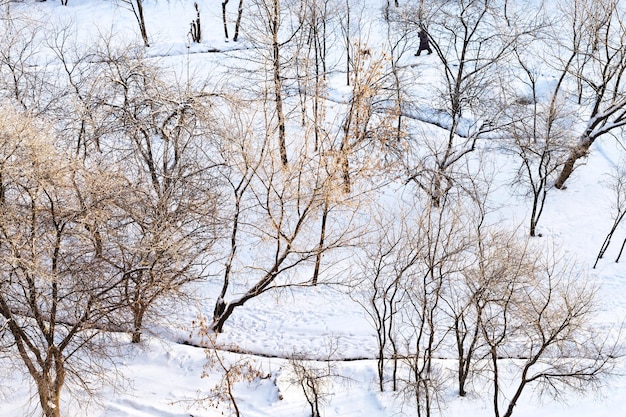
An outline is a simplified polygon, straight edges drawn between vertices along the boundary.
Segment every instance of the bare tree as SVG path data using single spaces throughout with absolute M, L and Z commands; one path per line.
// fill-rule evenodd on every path
M 391 378 L 394 390 L 399 389 L 416 404 L 419 415 L 428 415 L 436 409 L 439 394 L 448 380 L 437 369 L 434 360 L 442 349 L 455 348 L 458 354 L 459 393 L 465 396 L 465 384 L 473 370 L 473 362 L 481 344 L 478 324 L 477 301 L 481 293 L 480 286 L 475 283 L 480 272 L 482 251 L 497 239 L 488 240 L 479 233 L 484 221 L 485 205 L 483 195 L 482 206 L 476 206 L 476 201 L 466 198 L 470 191 L 468 186 L 466 191 L 446 195 L 443 206 L 436 208 L 430 204 L 430 197 L 417 195 L 414 203 L 392 208 L 388 214 L 389 218 L 383 216 L 376 222 L 380 227 L 373 235 L 371 248 L 364 251 L 365 262 L 361 262 L 354 274 L 365 279 L 358 284 L 359 301 L 370 317 L 377 336 L 379 387 L 382 391 L 386 380 L 386 364 L 392 359 Z M 409 374 L 403 374 L 402 368 L 398 369 L 398 360 L 408 368 Z M 474 198 L 479 199 L 478 187 Z
M 0 16 L 0 42 L 3 46 L 0 56 L 0 79 L 2 83 L 0 90 L 0 96 L 5 100 L 18 103 L 21 108 L 33 113 L 43 112 L 58 96 L 49 93 L 55 90 L 54 77 L 49 76 L 49 69 L 46 65 L 42 65 L 38 57 L 44 43 L 42 37 L 46 31 L 45 24 L 32 18 L 27 12 L 16 11 L 7 7 L 7 10 L 3 9 Z
M 555 257 L 549 249 L 544 257 L 521 243 L 517 261 L 507 262 L 510 271 L 505 282 L 493 282 L 489 288 L 490 296 L 484 298 L 481 321 L 482 334 L 489 347 L 493 387 L 493 404 L 495 416 L 510 417 L 524 391 L 531 387 L 559 398 L 567 387 L 582 392 L 594 389 L 606 375 L 616 354 L 614 343 L 594 333 L 590 320 L 594 311 L 595 287 L 575 266 Z M 508 380 L 498 369 L 504 357 L 520 358 L 509 363 L 517 368 L 512 380 Z
M 206 120 L 210 114 L 206 100 L 207 95 L 192 93 L 191 85 L 179 85 L 164 79 L 170 75 L 156 66 L 147 64 L 140 52 L 136 55 L 130 52 L 132 48 L 116 45 L 109 39 L 102 38 L 93 50 L 84 51 L 75 45 L 71 26 L 67 25 L 54 30 L 44 43 L 54 54 L 56 72 L 43 72 L 42 76 L 55 79 L 55 85 L 49 89 L 50 103 L 43 110 L 47 116 L 57 119 L 55 126 L 59 131 L 58 145 L 75 149 L 73 153 L 88 165 L 100 169 L 106 166 L 124 186 L 112 198 L 109 218 L 92 218 L 87 226 L 93 235 L 99 258 L 121 275 L 120 284 L 116 290 L 120 300 L 125 300 L 126 308 L 124 322 L 133 324 L 115 327 L 132 332 L 132 342 L 139 342 L 147 321 L 167 318 L 173 302 L 189 297 L 188 284 L 206 277 L 206 269 L 212 261 L 210 249 L 220 231 L 215 214 L 219 195 L 211 170 L 210 145 L 205 138 Z
M 157 303 L 186 295 L 185 286 L 205 277 L 204 269 L 211 264 L 211 248 L 220 233 L 216 214 L 219 196 L 214 171 L 215 165 L 210 156 L 211 143 L 204 136 L 207 132 L 205 122 L 210 119 L 210 113 L 201 94 L 192 93 L 190 87 L 165 81 L 166 76 L 159 68 L 149 64 L 139 56 L 107 56 L 107 67 L 102 74 L 108 81 L 107 89 L 102 90 L 99 106 L 106 109 L 106 117 L 115 122 L 118 128 L 102 141 L 102 155 L 115 162 L 126 179 L 127 185 L 116 199 L 119 219 L 114 229 L 105 239 L 113 249 L 107 261 L 123 275 L 123 296 L 132 315 L 133 342 L 139 343 L 145 316 L 162 317 L 167 315 L 158 313 Z
M 225 405 L 229 408 L 230 415 L 241 417 L 241 412 L 235 392 L 236 385 L 244 383 L 250 384 L 257 379 L 270 377 L 262 374 L 259 364 L 245 356 L 235 360 L 228 356 L 226 351 L 232 348 L 221 346 L 217 343 L 217 335 L 209 328 L 207 320 L 203 315 L 199 320 L 194 322 L 194 326 L 205 348 L 205 354 L 207 361 L 203 368 L 202 378 L 207 378 L 218 374 L 220 378 L 217 384 L 208 390 L 208 394 L 201 397 L 196 402 L 220 409 Z M 233 351 L 237 347 L 232 347 Z
M 602 260 L 611 243 L 613 236 L 626 216 L 625 198 L 626 196 L 626 172 L 623 167 L 623 164 L 620 163 L 611 177 L 609 184 L 613 192 L 614 201 L 613 202 L 613 223 L 602 244 L 595 261 L 593 267 L 595 269 L 600 259 Z M 626 238 L 622 244 L 616 260 L 618 262 L 626 245 Z
M 301 112 L 304 125 L 306 117 L 306 97 L 313 96 L 314 106 L 323 107 L 320 103 L 325 94 L 323 80 L 326 74 L 320 71 L 320 65 L 325 64 L 326 51 L 318 49 L 325 46 L 325 29 L 320 29 L 320 25 L 325 24 L 327 16 L 318 17 L 319 8 L 314 0 L 303 2 L 295 2 L 275 0 L 259 0 L 253 2 L 253 16 L 246 24 L 245 36 L 255 44 L 255 54 L 245 56 L 258 66 L 260 76 L 253 92 L 256 97 L 266 107 L 268 131 L 275 135 L 279 154 L 284 165 L 288 164 L 287 134 L 286 130 L 290 120 L 290 115 L 298 106 L 290 99 L 297 94 L 301 99 Z M 323 110 L 318 108 L 312 116 L 320 125 L 313 125 L 318 135 L 322 121 Z M 310 64 L 313 60 L 315 64 L 315 75 L 311 74 Z M 310 84 L 315 84 L 314 92 L 310 91 Z
M 401 310 L 404 305 L 403 298 L 407 289 L 407 272 L 419 262 L 420 248 L 419 239 L 412 239 L 410 230 L 413 230 L 409 216 L 402 215 L 395 217 L 397 213 L 393 213 L 394 221 L 382 217 L 376 221 L 377 229 L 374 233 L 373 242 L 364 248 L 364 260 L 360 262 L 356 273 L 359 278 L 353 287 L 357 289 L 355 299 L 365 310 L 370 319 L 376 333 L 377 345 L 377 359 L 378 387 L 381 392 L 385 390 L 386 374 L 386 366 L 390 357 L 393 365 L 391 378 L 392 390 L 396 391 L 398 387 L 398 365 L 401 358 L 399 347 L 399 332 L 398 328 L 401 317 Z
M 141 37 L 143 41 L 145 47 L 149 47 L 150 45 L 147 28 L 146 27 L 146 21 L 144 15 L 143 0 L 118 0 L 122 5 L 133 13 L 138 24 L 139 29 Z
M 121 217 L 114 232 L 107 235 L 108 245 L 114 247 L 108 261 L 123 274 L 123 281 L 119 288 L 120 295 L 131 314 L 132 320 L 132 343 L 140 342 L 146 320 L 157 322 L 167 316 L 170 310 L 166 305 L 178 301 L 188 300 L 190 296 L 190 284 L 206 278 L 205 268 L 211 263 L 211 247 L 216 240 L 215 233 L 216 226 L 211 224 L 215 218 L 215 201 L 207 195 L 209 190 L 197 190 L 182 180 L 177 189 L 183 193 L 175 210 L 170 206 L 169 211 L 161 203 L 155 206 L 153 198 L 143 187 L 131 184 L 117 197 L 117 204 L 123 211 L 119 213 Z M 182 195 L 176 193 L 170 193 L 173 199 Z M 203 184 L 193 184 L 199 187 Z
M 436 143 L 429 145 L 429 155 L 415 167 L 409 178 L 417 183 L 419 187 L 431 194 L 433 203 L 436 207 L 442 198 L 455 184 L 454 168 L 476 149 L 476 143 L 490 132 L 498 129 L 502 107 L 492 105 L 497 102 L 497 91 L 493 89 L 500 71 L 499 67 L 526 35 L 536 30 L 537 24 L 534 18 L 523 17 L 529 12 L 524 9 L 517 14 L 515 30 L 503 30 L 504 19 L 500 3 L 480 0 L 465 0 L 457 2 L 438 1 L 428 8 L 421 4 L 408 9 L 407 20 L 416 28 L 427 28 L 433 50 L 443 63 L 442 86 L 439 92 L 439 109 L 432 109 L 433 114 L 422 117 L 426 121 L 440 125 L 447 130 L 446 137 L 437 138 Z
M 341 131 L 337 132 L 337 136 L 334 141 L 332 150 L 336 157 L 344 193 L 351 193 L 355 178 L 368 177 L 376 175 L 371 169 L 372 165 L 381 164 L 380 159 L 385 159 L 387 163 L 383 163 L 385 170 L 393 168 L 402 145 L 396 140 L 398 133 L 393 123 L 396 110 L 390 103 L 387 88 L 389 84 L 390 76 L 388 61 L 383 53 L 378 54 L 373 52 L 365 45 L 360 45 L 353 58 L 353 68 L 351 74 L 351 91 L 341 125 Z
M 346 70 L 346 84 L 350 86 L 351 78 L 352 55 L 353 50 L 352 39 L 352 26 L 351 21 L 352 13 L 351 9 L 350 2 L 346 0 L 345 5 L 345 19 L 343 24 L 345 39 Z
M 334 20 L 331 12 L 332 4 L 331 0 L 310 0 L 302 3 L 302 7 L 296 11 L 298 22 L 302 27 L 297 33 L 295 40 L 297 44 L 296 49 L 297 53 L 294 57 L 296 65 L 296 79 L 298 87 L 303 126 L 311 126 L 314 131 L 314 151 L 317 151 L 325 131 L 325 120 L 327 105 L 327 77 L 329 65 L 328 44 L 332 42 L 333 36 L 332 29 Z
M 277 171 L 264 172 L 255 174 L 269 175 L 265 178 L 254 178 L 255 182 L 261 180 L 249 192 L 254 194 L 254 206 L 247 208 L 263 216 L 256 220 L 263 229 L 248 229 L 249 238 L 266 240 L 268 259 L 258 259 L 256 266 L 250 265 L 245 267 L 259 270 L 260 274 L 256 281 L 240 295 L 229 301 L 221 296 L 217 299 L 212 327 L 215 331 L 219 332 L 236 307 L 242 306 L 245 302 L 270 290 L 291 285 L 308 285 L 309 280 L 299 281 L 289 280 L 290 271 L 294 270 L 301 264 L 309 263 L 314 260 L 321 250 L 325 252 L 337 245 L 336 239 L 327 239 L 322 249 L 316 243 L 307 237 L 307 231 L 317 220 L 317 213 L 323 203 L 316 189 L 322 184 L 312 184 L 314 189 L 296 191 L 301 195 L 289 194 L 295 190 L 282 189 L 286 185 L 283 181 L 297 183 L 305 180 L 301 173 L 289 172 L 287 177 L 280 178 Z M 226 294 L 230 280 L 225 279 L 222 294 Z M 238 235 L 243 231 L 238 229 L 232 231 Z M 309 172 L 304 175 L 317 175 Z M 284 276 L 284 280 L 276 280 Z M 233 270 L 227 267 L 229 273 Z
M 396 130 L 396 141 L 400 142 L 407 136 L 406 129 L 404 125 L 404 113 L 408 105 L 411 105 L 412 98 L 408 88 L 412 83 L 409 77 L 409 73 L 405 67 L 401 64 L 401 60 L 406 54 L 410 48 L 412 31 L 410 27 L 405 20 L 397 13 L 397 9 L 390 9 L 390 5 L 388 1 L 385 10 L 385 20 L 387 23 L 387 41 L 385 47 L 388 51 L 390 70 L 390 82 L 387 88 L 392 94 L 391 99 L 394 115 L 397 119 Z
M 230 0 L 224 0 L 221 5 L 222 7 L 222 15 L 225 39 L 229 39 L 227 20 L 227 11 L 226 7 L 229 1 Z
M 244 0 L 239 0 L 238 5 L 237 16 L 235 24 L 235 28 L 233 37 L 233 41 L 237 42 L 239 35 L 242 18 L 244 7 L 243 9 L 244 4 Z M 222 16 L 225 38 L 227 41 L 229 37 L 228 29 L 227 6 L 229 0 L 225 0 L 221 3 L 222 9 Z
M 104 44 L 111 45 L 111 39 L 104 36 L 95 44 L 82 49 L 78 44 L 76 29 L 72 23 L 62 23 L 49 29 L 48 34 L 44 44 L 53 55 L 55 66 L 59 70 L 53 73 L 46 73 L 47 77 L 56 79 L 57 83 L 51 94 L 54 98 L 49 106 L 45 108 L 46 114 L 59 120 L 56 128 L 66 145 L 74 149 L 75 155 L 84 158 L 101 152 L 100 139 L 112 130 L 110 121 L 103 110 L 99 96 L 106 87 L 102 74 L 103 66 L 94 63 L 94 49 L 100 48 Z M 68 107 L 74 111 L 68 112 Z
M 311 275 L 302 276 L 300 272 L 314 267 L 316 258 L 348 242 L 353 224 L 351 210 L 340 218 L 328 218 L 325 238 L 322 243 L 311 234 L 319 229 L 322 210 L 332 211 L 335 206 L 341 206 L 348 202 L 336 193 L 333 178 L 329 173 L 325 158 L 321 155 L 308 156 L 306 145 L 302 145 L 302 151 L 285 167 L 277 155 L 269 151 L 271 141 L 263 132 L 256 128 L 258 121 L 254 116 L 250 117 L 242 109 L 240 100 L 229 103 L 225 101 L 224 108 L 230 105 L 238 106 L 226 114 L 230 124 L 224 124 L 224 130 L 218 133 L 221 142 L 222 168 L 223 181 L 228 187 L 231 193 L 225 213 L 229 216 L 223 220 L 230 230 L 223 272 L 222 288 L 217 298 L 212 321 L 210 328 L 217 332 L 221 332 L 225 323 L 235 310 L 251 299 L 273 290 L 294 285 L 311 285 Z M 250 259 L 241 251 L 246 247 L 254 247 L 254 258 Z M 233 287 L 238 289 L 229 300 Z M 247 284 L 242 287 L 242 277 Z
M 563 166 L 567 152 L 567 141 L 574 118 L 573 113 L 559 98 L 562 84 L 558 82 L 551 92 L 540 91 L 540 69 L 525 61 L 524 57 L 517 53 L 518 62 L 522 71 L 521 81 L 527 90 L 525 95 L 513 94 L 513 103 L 507 105 L 503 119 L 507 121 L 504 129 L 511 137 L 510 151 L 518 157 L 520 165 L 515 181 L 522 187 L 532 200 L 529 227 L 530 236 L 537 236 L 536 229 L 544 208 L 547 196 L 559 169 Z
M 487 316 L 484 311 L 490 299 L 497 296 L 503 278 L 511 275 L 515 276 L 519 264 L 524 262 L 525 248 L 518 245 L 517 231 L 511 232 L 483 224 L 485 220 L 482 216 L 474 230 L 469 230 L 471 234 L 469 247 L 465 254 L 468 260 L 460 272 L 459 276 L 447 283 L 443 300 L 446 305 L 445 312 L 450 318 L 451 330 L 457 355 L 457 379 L 459 395 L 464 397 L 467 393 L 467 387 L 473 375 L 483 373 L 479 366 L 489 352 L 483 336 L 484 325 L 482 321 Z
M 565 162 L 555 183 L 556 188 L 562 189 L 575 168 L 576 163 L 582 158 L 586 156 L 595 140 L 626 125 L 626 102 L 624 74 L 626 70 L 626 56 L 622 53 L 625 47 L 626 29 L 623 18 L 623 12 L 618 1 L 612 0 L 593 1 L 585 0 L 576 0 L 573 7 L 563 6 L 563 19 L 569 23 L 570 29 L 564 48 L 569 50 L 572 62 L 566 68 L 576 82 L 579 90 L 579 101 L 589 110 L 584 118 L 585 127 L 575 143 L 571 145 L 569 156 Z
M 408 351 L 406 360 L 410 373 L 407 383 L 407 390 L 414 395 L 418 416 L 431 416 L 433 411 L 438 407 L 444 380 L 434 361 L 439 350 L 444 344 L 449 327 L 446 318 L 446 296 L 447 288 L 466 267 L 466 253 L 472 237 L 465 228 L 467 223 L 462 211 L 455 201 L 447 196 L 440 208 L 435 208 L 426 200 L 424 210 L 413 236 L 421 242 L 419 261 L 408 273 L 409 279 L 407 284 L 406 325 L 411 331 L 406 334 Z
M 233 37 L 233 41 L 238 41 L 241 25 L 244 8 L 243 7 L 243 0 L 239 0 L 237 12 L 237 16 L 235 26 L 234 36 Z
M 34 54 L 36 49 L 32 42 L 36 32 L 33 26 L 27 25 L 18 17 L 10 15 L 5 15 L 0 21 L 2 28 L 2 36 L 1 41 L 6 47 L 2 49 L 0 56 L 2 60 L 0 68 L 3 80 L 3 87 L 2 91 L 4 98 L 8 95 L 11 99 L 16 100 L 25 109 L 30 107 L 27 97 L 27 85 L 29 73 L 27 70 L 29 60 Z M 30 43 L 27 39 L 31 39 Z
M 461 190 L 448 194 L 445 199 L 446 205 L 438 210 L 449 212 L 438 216 L 447 220 L 441 223 L 440 238 L 445 249 L 440 256 L 440 262 L 447 272 L 441 275 L 442 284 L 439 321 L 446 329 L 443 344 L 444 348 L 451 349 L 456 360 L 456 379 L 459 396 L 465 396 L 471 381 L 477 370 L 475 365 L 484 353 L 483 343 L 480 332 L 480 301 L 484 293 L 484 283 L 487 276 L 499 276 L 502 266 L 490 261 L 489 254 L 498 252 L 508 237 L 488 223 L 490 191 L 492 180 L 485 166 L 471 169 L 474 173 L 472 180 L 464 183 Z M 431 196 L 426 196 L 425 204 Z
M 286 121 L 284 105 L 284 80 L 285 62 L 284 51 L 294 33 L 285 32 L 284 20 L 289 18 L 289 14 L 285 14 L 281 0 L 255 0 L 254 5 L 255 20 L 259 26 L 256 27 L 257 36 L 252 37 L 259 45 L 265 49 L 262 53 L 267 55 L 267 61 L 270 67 L 268 71 L 270 79 L 272 102 L 274 109 L 274 113 L 280 157 L 283 165 L 288 164 L 288 158 L 286 140 Z
M 246 24 L 247 36 L 255 41 L 257 55 L 245 55 L 258 65 L 264 78 L 255 86 L 254 96 L 266 109 L 267 131 L 276 137 L 276 147 L 283 163 L 287 164 L 289 153 L 287 138 L 294 143 L 294 156 L 299 152 L 299 137 L 305 136 L 312 150 L 335 156 L 342 171 L 339 175 L 346 191 L 351 189 L 351 173 L 357 173 L 380 156 L 379 150 L 386 152 L 391 143 L 389 136 L 392 132 L 387 99 L 379 97 L 388 79 L 385 57 L 370 50 L 364 42 L 367 37 L 367 27 L 360 28 L 358 45 L 354 46 L 356 54 L 351 65 L 352 91 L 344 106 L 335 106 L 341 109 L 330 122 L 326 118 L 329 103 L 325 75 L 331 65 L 327 60 L 329 53 L 327 46 L 328 28 L 324 26 L 331 21 L 327 3 L 323 3 L 322 11 L 317 3 L 255 2 L 255 16 L 265 16 Z M 299 103 L 302 116 L 301 124 L 312 130 L 315 140 L 310 140 L 310 132 L 303 135 L 292 132 L 287 136 L 286 130 Z M 313 111 L 308 110 L 307 97 L 312 97 Z M 315 74 L 308 67 L 307 63 L 315 63 Z M 300 103 L 292 99 L 296 91 Z M 341 130 L 336 129 L 336 123 L 341 123 Z
M 92 166 L 88 169 L 55 148 L 54 138 L 46 134 L 46 127 L 25 116 L 5 107 L 0 114 L 1 143 L 0 178 L 0 204 L 2 208 L 0 219 L 0 271 L 0 315 L 6 328 L 2 337 L 11 339 L 10 347 L 27 370 L 35 385 L 42 413 L 47 417 L 62 416 L 61 393 L 67 381 L 82 386 L 87 392 L 94 369 L 84 368 L 86 354 L 95 368 L 102 357 L 106 358 L 106 341 L 98 330 L 107 327 L 121 305 L 115 291 L 123 278 L 107 265 L 99 248 L 97 233 L 90 226 L 92 220 L 107 218 L 118 181 L 115 176 L 106 174 Z
M 190 24 L 190 29 L 189 34 L 193 43 L 200 43 L 202 38 L 201 20 L 200 15 L 200 11 L 197 2 L 195 2 L 194 7 L 196 11 L 196 17 Z
M 290 366 L 293 373 L 293 377 L 290 382 L 300 386 L 310 408 L 311 417 L 322 417 L 323 408 L 328 399 L 332 394 L 332 381 L 339 376 L 332 365 L 331 361 L 326 361 L 326 363 L 320 363 L 308 362 L 301 358 L 295 357 L 290 360 Z
M 212 260 L 210 248 L 217 238 L 220 229 L 215 215 L 219 194 L 212 171 L 211 144 L 206 138 L 206 129 L 210 122 L 209 95 L 193 92 L 192 78 L 181 84 L 170 81 L 167 70 L 148 63 L 140 52 L 132 53 L 133 48 L 118 45 L 105 38 L 86 54 L 72 47 L 69 28 L 63 28 L 48 39 L 48 45 L 60 63 L 58 99 L 46 111 L 56 119 L 63 145 L 73 149 L 75 154 L 88 164 L 101 167 L 107 166 L 125 185 L 116 195 L 111 217 L 102 221 L 95 219 L 89 226 L 98 236 L 99 249 L 109 266 L 117 270 L 124 279 L 118 290 L 127 307 L 125 322 L 133 324 L 122 328 L 133 333 L 132 342 L 139 342 L 147 320 L 168 318 L 171 304 L 189 296 L 188 284 L 203 279 Z M 75 112 L 66 112 L 67 107 L 75 108 Z

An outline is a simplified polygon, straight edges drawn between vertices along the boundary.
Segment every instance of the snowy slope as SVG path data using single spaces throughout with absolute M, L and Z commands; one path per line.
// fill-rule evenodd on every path
M 293 364 L 285 358 L 296 357 L 318 360 L 309 364 L 330 375 L 322 388 L 324 416 L 357 416 L 378 417 L 416 414 L 401 397 L 389 392 L 378 393 L 376 383 L 376 342 L 374 330 L 361 306 L 340 288 L 320 286 L 315 288 L 296 288 L 251 300 L 228 321 L 217 342 L 226 349 L 218 354 L 229 363 L 251 363 L 258 367 L 262 376 L 249 384 L 236 384 L 235 393 L 242 416 L 304 417 L 310 415 L 309 406 L 293 374 Z M 199 313 L 210 316 L 219 283 L 209 283 L 198 290 L 206 299 L 176 317 L 176 323 L 153 328 L 155 334 L 138 346 L 127 344 L 117 359 L 117 370 L 125 379 L 118 388 L 105 388 L 93 402 L 69 401 L 69 416 L 120 417 L 166 417 L 235 415 L 225 404 L 212 408 L 207 400 L 221 382 L 216 372 L 202 379 L 208 359 L 199 337 L 193 333 L 192 322 Z M 589 266 L 588 272 L 600 286 L 600 311 L 595 320 L 599 329 L 617 331 L 626 317 L 626 260 L 614 263 L 626 230 L 618 230 L 613 244 L 595 270 L 590 268 L 612 223 L 612 194 L 607 184 L 623 150 L 613 137 L 606 137 L 595 144 L 587 161 L 571 178 L 567 190 L 551 192 L 539 228 L 544 240 L 553 242 L 570 258 Z M 160 1 L 149 0 L 145 4 L 146 20 L 153 44 L 146 53 L 150 58 L 183 71 L 201 72 L 217 63 L 236 58 L 223 52 L 247 47 L 245 40 L 236 45 L 223 39 L 220 1 L 198 0 L 202 14 L 204 35 L 202 45 L 190 45 L 187 38 L 189 23 L 195 16 L 191 0 Z M 107 33 L 124 38 L 132 37 L 141 45 L 133 15 L 129 10 L 113 1 L 71 0 L 66 8 L 54 1 L 9 3 L 14 12 L 72 25 L 85 48 L 98 33 Z M 626 363 L 620 360 L 615 371 L 616 375 L 601 392 L 582 397 L 571 395 L 562 403 L 537 400 L 528 389 L 513 415 L 521 417 L 548 415 L 552 417 L 617 416 L 626 415 L 626 372 Z M 488 148 L 496 160 L 498 188 L 495 193 L 501 207 L 498 214 L 512 227 L 526 227 L 529 205 L 527 199 L 510 193 L 510 157 Z M 27 404 L 33 394 L 29 382 L 15 374 L 1 375 L 0 416 L 22 417 L 33 408 Z M 491 397 L 481 395 L 487 386 L 472 386 L 469 396 L 463 399 L 450 390 L 444 393 L 441 415 L 472 417 L 492 415 Z M 409 54 L 401 62 L 415 79 L 416 87 L 436 79 L 439 61 L 433 56 L 416 58 Z M 338 81 L 333 90 L 338 102 L 346 91 Z M 441 359 L 438 364 L 444 369 L 454 367 L 454 360 Z M 417 88 L 415 94 L 427 102 L 429 90 Z M 436 112 L 417 116 L 436 123 Z M 373 16 L 379 11 L 378 4 L 372 4 L 368 12 Z M 420 129 L 434 128 L 426 122 Z

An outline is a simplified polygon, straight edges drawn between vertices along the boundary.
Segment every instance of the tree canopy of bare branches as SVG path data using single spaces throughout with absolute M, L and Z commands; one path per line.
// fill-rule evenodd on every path
M 47 417 L 62 416 L 60 396 L 66 380 L 83 385 L 89 380 L 91 373 L 81 374 L 82 355 L 88 352 L 107 352 L 100 330 L 107 328 L 121 306 L 116 290 L 124 277 L 108 265 L 101 250 L 99 234 L 106 232 L 94 229 L 93 223 L 109 218 L 119 180 L 115 177 L 82 165 L 80 161 L 58 152 L 53 145 L 54 136 L 46 133 L 46 128 L 24 114 L 4 106 L 0 118 L 0 146 L 2 158 L 0 162 L 0 249 L 1 255 L 0 294 L 0 314 L 7 331 L 2 333 L 34 382 L 43 414 Z

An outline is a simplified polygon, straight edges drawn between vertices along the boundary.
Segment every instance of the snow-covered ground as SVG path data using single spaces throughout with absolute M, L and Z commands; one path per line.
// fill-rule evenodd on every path
M 327 377 L 321 389 L 324 416 L 363 416 L 372 417 L 415 415 L 415 410 L 396 393 L 378 391 L 376 383 L 376 342 L 375 333 L 362 307 L 340 287 L 319 286 L 314 288 L 294 288 L 257 297 L 235 312 L 216 342 L 227 349 L 216 354 L 227 363 L 252 364 L 260 373 L 250 384 L 235 384 L 235 394 L 242 417 L 303 417 L 311 415 L 309 406 L 294 374 L 298 363 L 285 358 L 306 358 L 305 363 Z M 218 369 L 215 357 L 209 357 L 191 323 L 200 312 L 210 317 L 218 284 L 208 284 L 201 291 L 207 297 L 164 328 L 154 327 L 154 334 L 139 345 L 127 343 L 116 360 L 120 386 L 104 388 L 89 404 L 72 400 L 66 393 L 68 416 L 121 417 L 166 417 L 235 415 L 227 403 L 212 408 L 210 398 L 226 394 L 218 372 L 207 371 L 209 376 L 202 378 L 208 362 Z M 595 319 L 599 329 L 618 329 L 626 317 L 626 259 L 618 264 L 613 261 L 626 234 L 626 230 L 618 230 L 613 243 L 595 270 L 590 268 L 612 223 L 612 194 L 606 184 L 623 151 L 614 137 L 606 137 L 594 145 L 585 166 L 576 171 L 565 191 L 551 191 L 538 229 L 544 239 L 551 240 L 569 257 L 589 267 L 587 271 L 600 286 L 601 311 Z M 224 41 L 221 23 L 221 5 L 219 1 L 199 0 L 203 25 L 203 40 L 201 45 L 189 45 L 187 34 L 189 23 L 196 15 L 191 2 L 186 0 L 159 1 L 147 0 L 145 4 L 146 20 L 152 43 L 146 55 L 169 65 L 201 71 L 205 63 L 234 59 L 223 52 L 246 46 L 245 40 L 239 44 Z M 54 1 L 41 3 L 28 1 L 8 4 L 13 10 L 77 26 L 85 46 L 99 31 L 121 36 L 133 36 L 141 46 L 132 12 L 114 1 L 72 0 L 65 7 Z M 626 416 L 626 362 L 619 361 L 613 379 L 607 379 L 603 389 L 585 396 L 567 395 L 562 403 L 549 400 L 539 401 L 529 389 L 516 408 L 514 415 L 524 417 L 548 415 L 552 417 Z M 32 411 L 36 398 L 28 379 L 17 374 L 5 375 L 0 369 L 0 417 L 22 417 Z M 479 417 L 493 414 L 491 398 L 480 394 L 488 388 L 477 383 L 463 399 L 451 390 L 444 392 L 439 413 L 446 416 Z M 510 194 L 505 154 L 498 158 L 502 185 L 496 192 L 502 206 L 499 213 L 510 225 L 527 224 L 529 200 Z M 415 68 L 416 85 L 427 85 L 435 76 L 438 63 L 436 56 L 414 57 L 410 53 L 400 62 L 411 70 Z M 441 368 L 453 368 L 454 360 L 440 359 Z M 379 6 L 374 4 L 368 13 L 379 13 Z M 342 94 L 341 85 L 336 85 L 337 98 Z M 420 90 L 426 99 L 429 90 Z

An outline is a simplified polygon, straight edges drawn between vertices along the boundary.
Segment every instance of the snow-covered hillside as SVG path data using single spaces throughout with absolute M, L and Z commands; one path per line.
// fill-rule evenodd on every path
M 512 415 L 566 417 L 626 415 L 626 367 L 620 344 L 626 312 L 626 259 L 616 263 L 626 237 L 624 225 L 617 227 L 602 259 L 596 258 L 623 205 L 619 169 L 624 167 L 623 129 L 626 96 L 620 75 L 603 85 L 618 90 L 594 112 L 586 82 L 607 68 L 626 68 L 626 61 L 615 48 L 618 30 L 602 21 L 576 20 L 587 32 L 597 34 L 595 49 L 570 58 L 568 17 L 584 12 L 605 17 L 611 0 L 548 1 L 542 8 L 540 0 L 478 1 L 339 1 L 197 0 L 202 29 L 200 42 L 193 42 L 190 30 L 198 16 L 192 0 L 143 0 L 142 5 L 150 47 L 144 45 L 136 18 L 137 0 L 68 0 L 68 4 L 26 0 L 2 3 L 2 109 L 15 108 L 54 130 L 60 154 L 68 149 L 92 171 L 125 176 L 129 184 L 118 189 L 104 177 L 92 180 L 116 198 L 135 183 L 157 181 L 144 171 L 115 167 L 109 155 L 123 155 L 130 166 L 146 154 L 128 152 L 118 134 L 154 133 L 157 158 L 167 172 L 169 138 L 180 131 L 190 139 L 171 155 L 192 155 L 181 177 L 205 178 L 207 182 L 161 195 L 165 211 L 187 204 L 203 228 L 194 239 L 213 238 L 202 250 L 181 244 L 167 255 L 161 270 L 202 270 L 202 279 L 189 279 L 186 297 L 160 300 L 142 325 L 141 343 L 131 343 L 133 324 L 120 328 L 105 319 L 107 354 L 90 356 L 78 341 L 76 357 L 88 374 L 69 375 L 61 395 L 61 416 L 126 417 L 165 417 L 239 415 L 247 417 L 364 416 L 368 417 L 432 415 L 473 417 L 494 415 L 494 375 L 499 371 L 499 411 L 502 415 L 513 400 Z M 0 417 L 40 415 L 38 392 L 12 338 L 8 317 L 0 318 Z M 622 105 L 598 129 L 612 129 L 595 140 L 561 190 L 553 186 L 566 158 L 584 131 L 617 103 Z M 459 395 L 453 319 L 469 339 L 474 328 L 477 346 L 463 397 Z M 116 216 L 107 236 L 123 246 L 135 231 Z M 419 24 L 427 25 L 435 54 L 416 56 Z M 1 205 L 4 211 L 4 162 L 14 162 L 4 144 L 0 148 Z M 155 130 L 125 127 L 131 118 L 162 121 Z M 0 256 L 9 259 L 9 234 L 1 223 Z M 244 5 L 239 40 L 233 41 L 238 4 Z M 564 383 L 549 378 L 568 368 L 579 372 Z M 172 116 L 151 112 L 155 97 L 163 101 Z M 14 272 L 4 271 L 0 287 L 3 292 L 13 285 Z M 543 373 L 515 397 L 520 379 Z M 99 158 L 87 150 L 90 137 L 98 137 Z M 86 230 L 99 225 L 99 212 L 83 221 Z M 313 9 L 325 15 L 317 26 L 308 24 Z M 610 22 L 623 16 L 624 5 L 617 1 Z M 459 17 L 473 38 L 464 46 Z M 222 6 L 227 12 L 229 39 L 224 36 Z M 602 68 L 602 44 L 613 61 Z M 533 214 L 533 185 L 542 214 Z M 536 237 L 528 238 L 531 220 L 536 219 Z M 99 235 L 88 234 L 98 249 L 103 251 Z M 182 123 L 193 107 L 194 126 Z M 282 18 L 267 22 L 275 5 Z M 445 16 L 446 11 L 463 9 L 464 16 Z M 212 163 L 201 167 L 192 164 L 205 157 Z M 399 358 L 395 390 L 393 357 Z M 21 321 L 37 320 L 20 310 Z M 112 203 L 115 211 L 137 212 Z M 180 235 L 159 241 L 164 247 Z M 143 263 L 127 275 L 149 268 Z M 438 338 L 428 342 L 420 331 Z M 111 260 L 103 268 L 118 268 Z

